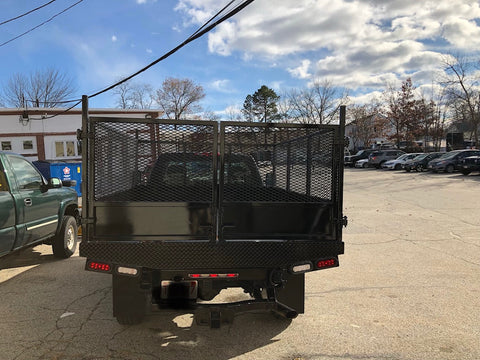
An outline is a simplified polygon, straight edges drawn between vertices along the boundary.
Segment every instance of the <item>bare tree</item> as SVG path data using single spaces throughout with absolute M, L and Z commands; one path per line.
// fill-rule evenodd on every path
M 332 82 L 327 79 L 315 79 L 310 87 L 299 90 L 295 89 L 289 92 L 288 99 L 290 103 L 291 113 L 291 117 L 302 123 L 307 123 L 328 124 L 334 121 L 337 117 L 340 105 L 347 102 L 348 95 L 344 90 L 334 87 Z
M 5 105 L 20 108 L 29 106 L 36 107 L 43 107 L 50 108 L 58 106 L 61 102 L 66 100 L 71 97 L 75 90 L 73 82 L 67 75 L 62 73 L 58 70 L 52 68 L 42 71 L 37 71 L 27 76 L 19 73 L 12 75 L 5 86 L 3 87 L 2 94 L 3 101 Z
M 479 89 L 480 83 L 480 79 L 478 75 L 478 70 L 480 70 L 480 62 L 471 60 L 464 56 L 458 55 L 447 55 L 443 59 L 444 70 L 447 76 L 440 81 L 445 87 L 451 103 L 457 109 L 462 109 L 461 113 L 470 125 L 471 133 L 471 138 L 474 142 L 475 146 L 479 146 L 478 128 L 480 124 L 480 93 Z
M 201 111 L 201 107 L 198 102 L 205 97 L 205 94 L 202 86 L 196 84 L 190 79 L 167 78 L 164 81 L 161 88 L 156 91 L 156 96 L 155 100 L 168 118 L 177 120 L 185 118 L 189 115 Z
M 117 95 L 116 104 L 119 108 L 124 109 L 150 109 L 154 102 L 154 92 L 152 86 L 148 84 L 143 83 L 139 83 L 128 81 L 117 86 L 113 91 L 114 94 Z

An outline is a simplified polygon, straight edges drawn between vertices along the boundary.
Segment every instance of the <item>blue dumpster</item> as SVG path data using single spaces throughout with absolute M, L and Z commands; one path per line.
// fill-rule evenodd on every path
M 40 160 L 36 161 L 33 161 L 33 163 L 47 180 L 50 178 L 54 177 L 58 178 L 62 180 L 76 180 L 76 186 L 74 187 L 78 195 L 81 196 L 81 177 L 82 165 L 80 161 L 76 162 L 75 161 L 69 162 L 62 161 L 58 160 Z

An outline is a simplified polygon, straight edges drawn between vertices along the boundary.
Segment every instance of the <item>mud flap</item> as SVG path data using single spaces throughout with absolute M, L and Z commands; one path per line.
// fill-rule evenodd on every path
M 145 290 L 140 287 L 140 277 L 122 276 L 114 274 L 112 276 L 113 313 L 113 316 L 117 318 L 117 320 L 124 319 L 132 319 L 128 321 L 136 323 L 140 322 L 146 314 L 147 306 L 147 294 Z
M 275 298 L 277 302 L 285 306 L 294 310 L 299 314 L 304 314 L 305 283 L 305 274 L 294 275 L 289 274 L 285 276 L 286 284 L 282 287 L 275 288 Z

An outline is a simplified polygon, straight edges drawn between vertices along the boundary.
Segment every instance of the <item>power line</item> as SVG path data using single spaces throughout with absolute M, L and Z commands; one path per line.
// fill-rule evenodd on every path
M 242 10 L 247 6 L 255 0 L 246 0 L 211 25 L 205 26 L 214 20 L 217 17 L 228 7 L 230 6 L 233 1 L 231 1 L 223 8 L 182 43 L 162 56 L 138 71 L 114 84 L 104 89 L 93 94 L 88 96 L 90 99 L 110 90 L 119 85 L 135 77 L 146 70 L 167 58 L 189 43 L 204 35 L 223 22 L 236 14 Z
M 1 47 L 25 35 L 31 32 L 47 23 L 51 21 L 56 17 L 67 11 L 82 2 L 84 0 L 82 0 L 77 1 L 77 2 L 54 15 L 52 17 L 38 25 L 19 35 L 11 39 L 0 44 L 0 48 Z
M 60 115 L 64 114 L 68 112 L 78 105 L 83 101 L 81 100 L 80 100 L 75 103 L 75 104 L 61 112 L 58 113 L 50 116 L 43 116 L 40 118 L 29 118 L 29 120 L 41 120 L 50 119 Z
M 154 61 L 131 75 L 115 83 L 100 91 L 88 96 L 88 98 L 92 98 L 104 93 L 129 80 L 135 77 L 146 70 L 167 58 L 189 43 L 201 37 L 223 22 L 227 20 L 242 10 L 253 2 L 255 0 L 247 0 L 237 6 L 231 10 L 225 15 L 210 25 L 209 24 L 229 7 L 236 0 L 232 0 L 204 24 L 191 35 L 182 43 Z M 58 104 L 76 102 L 75 104 L 61 113 L 53 115 L 46 118 L 51 118 L 67 112 L 79 104 L 83 100 L 79 99 L 74 100 L 60 101 L 54 101 Z M 71 6 L 77 5 L 75 4 Z
M 0 23 L 0 27 L 1 26 L 7 23 L 18 19 L 29 14 L 42 8 L 52 3 L 57 0 L 51 0 L 51 1 L 29 11 L 25 13 L 7 20 Z

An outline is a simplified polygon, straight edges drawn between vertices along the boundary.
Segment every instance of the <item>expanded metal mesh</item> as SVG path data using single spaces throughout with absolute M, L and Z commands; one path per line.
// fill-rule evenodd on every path
M 331 201 L 334 196 L 333 191 L 333 165 L 335 129 L 331 127 L 286 127 L 272 125 L 266 126 L 246 125 L 225 126 L 224 133 L 224 150 L 225 154 L 224 175 L 225 182 L 223 198 L 224 202 L 303 202 Z M 247 186 L 240 181 L 238 185 L 231 181 L 233 173 L 239 154 L 250 157 L 254 160 L 260 174 L 260 181 L 253 186 Z
M 94 123 L 93 131 L 94 135 L 94 188 L 95 200 L 114 201 L 204 201 L 211 202 L 213 193 L 214 163 L 212 153 L 216 132 L 212 124 L 208 125 L 201 123 L 197 125 L 185 124 L 175 124 L 156 122 L 145 123 L 135 122 L 113 122 L 103 121 Z M 203 164 L 198 164 L 199 168 L 192 169 L 190 161 L 193 154 L 203 154 Z M 191 177 L 190 171 L 198 171 L 202 174 L 197 183 L 187 182 Z M 155 166 L 161 162 L 162 166 Z
M 232 123 L 221 125 L 221 137 L 217 140 L 218 122 L 184 122 L 172 123 L 160 120 L 154 120 L 147 123 L 131 120 L 111 121 L 104 119 L 93 122 L 94 176 L 94 200 L 119 202 L 128 201 L 171 202 L 215 202 L 215 196 L 225 202 L 284 202 L 313 203 L 334 200 L 334 173 L 335 165 L 334 156 L 335 128 L 326 126 L 290 126 L 270 124 L 266 126 L 261 125 Z

